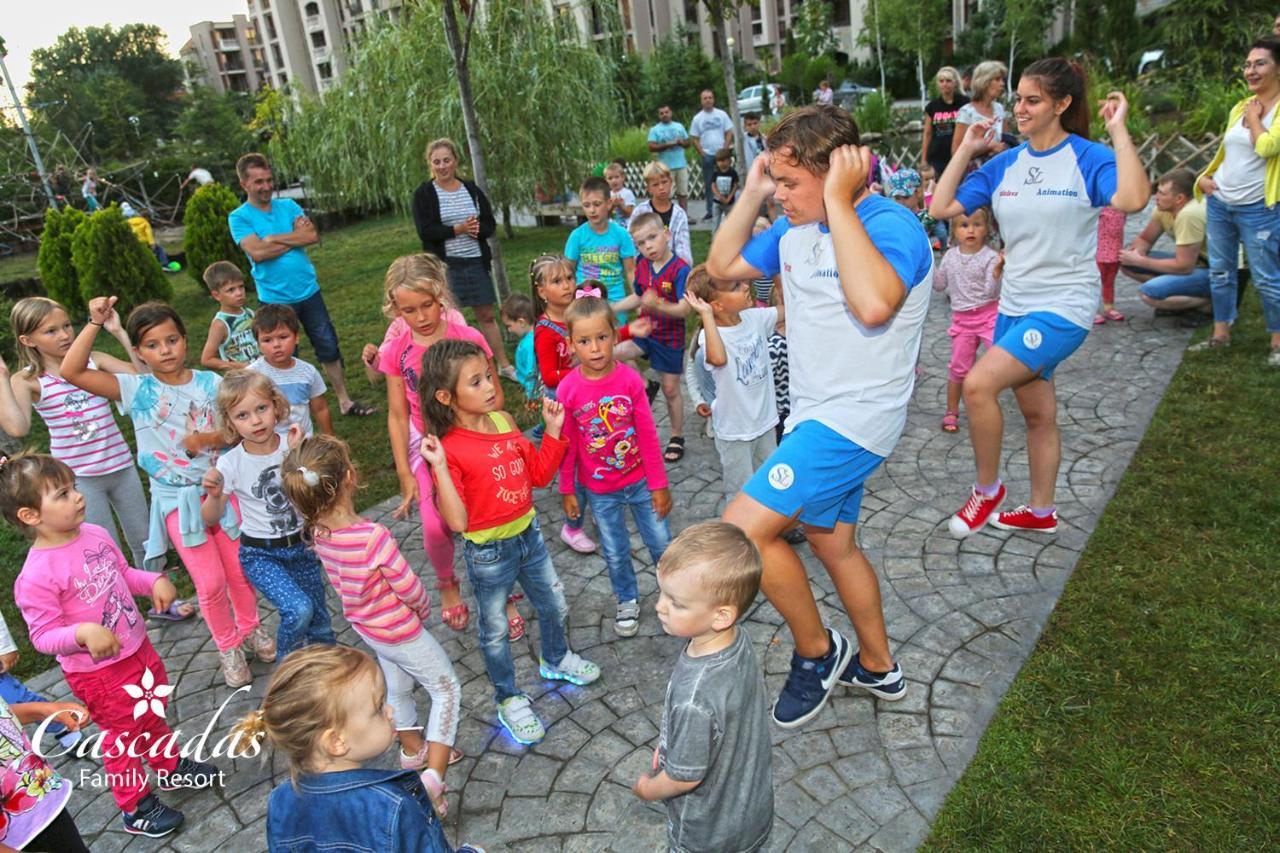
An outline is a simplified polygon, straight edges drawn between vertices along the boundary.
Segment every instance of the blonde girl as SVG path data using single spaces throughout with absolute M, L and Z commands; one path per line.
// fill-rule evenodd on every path
M 279 610 L 280 622 L 277 631 L 277 652 L 283 656 L 308 643 L 336 643 L 325 599 L 325 584 L 318 560 L 302 538 L 302 521 L 282 489 L 280 470 L 286 451 L 303 437 L 302 427 L 295 423 L 289 428 L 287 440 L 276 431 L 277 423 L 288 420 L 290 409 L 288 401 L 269 377 L 255 371 L 241 369 L 227 373 L 217 391 L 216 402 L 217 422 L 224 442 L 233 447 L 220 455 L 201 481 L 206 494 L 201 511 L 206 526 L 216 526 L 233 495 L 240 515 L 239 559 L 245 576 Z
M 452 304 L 445 264 L 433 255 L 422 253 L 396 258 L 385 275 L 383 313 L 390 319 L 404 320 L 404 331 L 385 340 L 378 354 L 378 371 L 386 376 L 388 401 L 388 425 L 392 454 L 400 483 L 401 501 L 392 514 L 397 520 L 406 517 L 413 502 L 417 501 L 425 551 L 435 573 L 442 600 L 442 620 L 454 630 L 464 630 L 469 621 L 469 606 L 462 600 L 453 567 L 454 549 L 452 535 L 435 508 L 431 478 L 417 450 L 424 432 L 418 397 L 418 387 L 423 356 L 430 347 L 448 338 L 475 342 L 492 363 L 492 353 L 486 340 L 477 330 L 449 321 L 443 314 L 446 304 Z
M 400 745 L 400 765 L 407 770 L 428 769 L 423 778 L 438 809 L 443 815 L 446 767 L 463 756 L 452 748 L 460 712 L 460 684 L 448 656 L 424 625 L 431 609 L 428 594 L 400 552 L 388 528 L 359 517 L 353 505 L 358 483 L 347 445 L 339 439 L 321 434 L 303 440 L 286 454 L 282 468 L 284 492 L 303 517 L 304 530 L 340 600 L 344 616 L 376 654 L 385 679 Z M 432 700 L 425 736 L 418 724 L 413 693 L 415 683 L 424 686 Z
M 288 760 L 291 779 L 278 785 L 268 798 L 267 843 L 271 849 L 315 849 L 410 850 L 431 853 L 455 853 L 445 836 L 427 788 L 413 770 L 385 771 L 362 766 L 385 752 L 395 733 L 387 685 L 378 665 L 365 652 L 342 646 L 311 646 L 289 655 L 272 676 L 262 706 L 234 728 L 237 752 L 245 756 L 257 754 L 264 739 Z M 477 850 L 464 844 L 456 853 Z
M 48 427 L 51 455 L 68 465 L 75 474 L 77 490 L 86 497 L 86 521 L 106 529 L 115 540 L 118 519 L 135 566 L 143 565 L 147 532 L 147 505 L 129 447 L 114 420 L 108 399 L 85 392 L 66 381 L 61 374 L 62 361 L 76 335 L 65 308 L 53 300 L 40 296 L 21 299 L 13 307 L 10 318 L 16 344 L 19 369 L 11 375 L 6 364 L 0 358 L 0 428 L 16 439 L 29 435 L 33 408 Z M 90 365 L 112 373 L 134 374 L 148 370 L 141 362 L 128 362 L 97 351 L 90 353 Z M 112 311 L 103 327 L 129 352 L 133 351 L 116 312 Z M 186 616 L 192 615 L 190 605 L 183 605 Z
M 184 322 L 172 306 L 159 302 L 147 302 L 132 310 L 125 324 L 133 353 L 151 369 L 149 375 L 115 374 L 89 365 L 93 341 L 114 312 L 115 297 L 97 297 L 89 303 L 89 321 L 64 356 L 61 375 L 72 385 L 109 400 L 119 401 L 134 422 L 138 464 L 150 477 L 151 509 L 145 561 L 147 569 L 160 569 L 171 544 L 193 579 L 202 615 L 219 650 L 222 672 L 228 686 L 240 687 L 253 681 L 242 647 L 247 645 L 262 663 L 276 660 L 275 640 L 260 626 L 256 593 L 243 574 L 238 554 L 238 520 L 233 510 L 226 511 L 214 526 L 207 525 L 200 512 L 203 478 L 224 443 L 214 424 L 214 400 L 221 377 L 210 371 L 189 369 L 186 365 L 187 340 Z

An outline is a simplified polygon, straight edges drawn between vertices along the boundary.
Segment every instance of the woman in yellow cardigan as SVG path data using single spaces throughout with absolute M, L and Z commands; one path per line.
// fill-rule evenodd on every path
M 1230 342 L 1231 325 L 1236 318 L 1238 246 L 1243 243 L 1252 278 L 1262 300 L 1265 321 L 1272 337 L 1268 364 L 1280 368 L 1280 207 L 1280 123 L 1274 121 L 1280 97 L 1280 38 L 1264 37 L 1254 42 L 1243 67 L 1243 76 L 1251 94 L 1232 108 L 1220 148 L 1210 164 L 1197 180 L 1197 198 L 1207 197 L 1207 232 L 1214 328 L 1212 337 L 1191 349 L 1202 350 L 1226 347 Z

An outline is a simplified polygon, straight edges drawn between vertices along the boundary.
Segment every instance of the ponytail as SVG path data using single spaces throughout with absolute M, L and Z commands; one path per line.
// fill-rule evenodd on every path
M 1085 139 L 1090 139 L 1090 111 L 1086 70 L 1080 63 L 1060 57 L 1051 57 L 1035 61 L 1023 71 L 1022 77 L 1035 79 L 1043 92 L 1055 101 L 1061 101 L 1070 96 L 1071 101 L 1067 108 L 1059 117 L 1062 129 Z

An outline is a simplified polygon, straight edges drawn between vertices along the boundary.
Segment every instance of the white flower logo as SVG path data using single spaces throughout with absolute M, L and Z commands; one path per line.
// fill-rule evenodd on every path
M 155 714 L 161 718 L 165 718 L 165 706 L 160 700 L 170 695 L 174 689 L 172 685 L 164 684 L 157 684 L 153 673 L 148 666 L 144 671 L 140 685 L 127 684 L 122 687 L 130 698 L 138 700 L 133 709 L 133 719 L 137 719 L 147 712 L 148 708 Z

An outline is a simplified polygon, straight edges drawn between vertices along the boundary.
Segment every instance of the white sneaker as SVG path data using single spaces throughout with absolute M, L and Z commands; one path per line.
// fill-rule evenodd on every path
M 238 688 L 251 683 L 253 677 L 242 650 L 238 645 L 219 653 L 221 671 L 228 687 Z
M 539 674 L 544 678 L 564 680 L 577 685 L 585 685 L 593 682 L 599 678 L 601 674 L 599 666 L 582 658 L 572 651 L 568 651 L 559 663 L 555 665 L 550 664 L 544 660 L 540 660 Z
M 636 599 L 620 602 L 617 606 L 615 620 L 615 633 L 622 637 L 630 637 L 635 635 L 638 631 L 639 608 Z
M 498 705 L 498 720 L 517 742 L 527 745 L 535 743 L 545 738 L 545 730 L 541 722 L 533 711 L 529 697 L 522 694 L 506 699 Z

